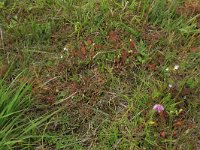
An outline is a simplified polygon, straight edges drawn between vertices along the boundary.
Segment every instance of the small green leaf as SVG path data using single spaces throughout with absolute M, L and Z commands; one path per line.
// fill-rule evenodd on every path
M 1 10 L 4 6 L 4 2 L 0 2 L 0 8 Z

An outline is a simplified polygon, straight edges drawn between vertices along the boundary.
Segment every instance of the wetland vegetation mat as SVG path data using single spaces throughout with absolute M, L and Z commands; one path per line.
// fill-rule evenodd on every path
M 88 149 L 95 150 L 190 150 L 200 149 L 200 12 L 200 0 L 54 0 L 0 0 L 0 150 L 7 150 L 84 150 Z

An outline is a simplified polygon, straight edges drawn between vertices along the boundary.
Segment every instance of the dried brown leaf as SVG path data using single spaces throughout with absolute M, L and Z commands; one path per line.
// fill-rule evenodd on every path
M 85 45 L 84 47 L 83 45 L 80 49 L 81 53 L 85 56 L 87 53 Z
M 126 60 L 128 56 L 128 54 L 127 50 L 122 50 L 121 55 L 121 63 L 124 64 L 125 64 Z
M 118 32 L 116 31 L 110 31 L 108 35 L 110 41 L 114 43 L 116 43 L 119 39 Z
M 165 138 L 166 136 L 166 135 L 165 131 L 161 131 L 160 133 L 160 137 Z
M 0 69 L 0 77 L 3 77 L 6 73 L 8 69 L 8 65 L 6 64 L 5 64 L 1 66 Z

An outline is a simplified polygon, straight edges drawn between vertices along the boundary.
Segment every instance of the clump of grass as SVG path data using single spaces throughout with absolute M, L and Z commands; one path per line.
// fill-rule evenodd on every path
M 0 81 L 0 102 L 1 106 L 0 119 L 0 125 L 1 129 L 0 134 L 0 142 L 1 148 L 9 149 L 14 145 L 23 141 L 23 138 L 18 138 L 22 135 L 21 134 L 24 129 L 24 121 L 27 121 L 27 117 L 24 117 L 25 113 L 30 107 L 32 100 L 29 93 L 30 93 L 31 87 L 31 86 L 26 83 L 23 83 L 19 85 L 16 85 L 15 80 L 11 82 L 9 86 L 4 79 L 2 79 Z
M 34 114 L 34 104 L 35 104 L 31 95 L 31 84 L 27 82 L 19 83 L 17 79 L 20 77 L 18 76 L 9 84 L 5 81 L 6 78 L 0 79 L 0 145 L 1 149 L 13 149 L 17 148 L 24 149 L 28 149 L 32 147 L 46 147 L 49 140 L 53 143 L 53 141 L 57 141 L 58 137 L 58 134 L 50 134 L 46 133 L 46 128 L 49 126 L 47 125 L 55 122 L 50 119 L 62 109 L 60 108 L 54 111 L 49 111 L 46 113 L 41 114 L 41 116 L 36 117 L 27 114 Z M 68 135 L 66 140 L 70 141 Z M 71 140 L 72 144 L 75 140 Z M 59 148 L 59 143 L 58 146 Z

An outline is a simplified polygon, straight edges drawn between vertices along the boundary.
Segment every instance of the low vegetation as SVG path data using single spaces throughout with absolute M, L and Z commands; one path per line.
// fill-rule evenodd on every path
M 196 0 L 113 0 L 58 0 L 54 1 L 48 0 L 1 0 L 0 5 L 0 108 L 0 149 L 33 149 L 40 150 L 83 149 L 117 149 L 121 150 L 132 149 L 192 149 L 200 149 L 200 104 L 199 100 L 200 92 L 200 2 Z

